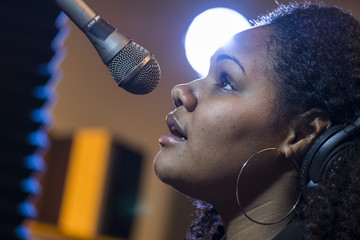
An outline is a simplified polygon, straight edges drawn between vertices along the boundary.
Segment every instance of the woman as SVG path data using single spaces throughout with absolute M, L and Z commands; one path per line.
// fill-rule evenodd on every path
M 357 129 L 354 140 L 335 157 L 323 180 L 313 187 L 298 187 L 298 174 L 305 157 L 316 140 L 333 125 L 354 123 L 360 116 L 360 24 L 349 14 L 337 8 L 306 3 L 283 6 L 257 21 L 254 28 L 235 35 L 231 42 L 221 48 L 213 55 L 207 77 L 173 87 L 172 94 L 176 109 L 166 117 L 170 132 L 159 139 L 161 149 L 154 162 L 155 173 L 162 181 L 188 196 L 203 201 L 197 203 L 201 213 L 198 220 L 191 226 L 187 239 L 355 239 L 360 237 L 359 145 L 356 139 Z

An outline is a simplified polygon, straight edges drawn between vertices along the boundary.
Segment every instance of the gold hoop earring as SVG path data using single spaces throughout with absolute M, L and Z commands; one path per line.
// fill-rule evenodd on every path
M 295 209 L 299 201 L 301 193 L 300 192 L 300 186 L 294 187 L 293 179 L 297 186 L 299 183 L 298 178 L 300 170 L 298 164 L 293 158 L 289 161 L 281 151 L 276 148 L 266 148 L 252 155 L 243 165 L 238 175 L 236 185 L 236 197 L 238 205 L 245 216 L 252 222 L 263 225 L 271 225 L 279 223 L 288 217 Z M 270 216 L 271 221 L 267 222 L 255 220 L 244 208 L 246 204 L 251 205 L 252 201 L 260 194 L 253 190 L 256 189 L 264 192 L 271 186 L 275 186 L 276 190 L 277 184 L 279 185 L 279 190 L 284 192 L 290 198 L 294 200 L 294 204 L 289 204 L 289 201 L 285 201 L 286 199 L 279 198 L 281 203 L 285 202 L 289 206 L 289 210 L 284 214 L 275 214 Z M 278 155 L 276 160 L 269 161 L 269 158 L 261 158 L 260 155 L 272 152 Z M 241 204 L 239 193 L 239 187 L 245 188 L 247 191 L 242 193 L 245 199 L 245 204 Z M 282 207 L 276 206 L 275 201 L 270 200 L 271 205 L 270 209 L 278 209 Z M 295 166 L 297 177 L 293 176 L 294 171 L 291 171 L 289 163 L 291 163 L 292 167 Z M 290 180 L 285 182 L 289 185 L 284 186 L 283 182 L 279 180 L 285 177 Z M 249 181 L 254 180 L 255 185 L 250 187 L 249 186 Z M 268 168 L 270 163 L 275 164 L 275 169 Z M 293 197 L 289 196 L 294 189 L 297 193 Z M 250 172 L 248 174 L 244 174 L 246 168 L 248 168 Z M 264 182 L 259 181 L 260 178 L 254 174 L 259 174 Z M 244 179 L 245 184 L 239 182 Z M 250 169 L 253 164 L 254 169 Z M 275 215 L 278 216 L 274 221 Z M 260 161 L 266 159 L 266 161 L 262 162 Z M 265 210 L 261 210 L 262 214 Z M 280 195 L 279 193 L 274 195 Z M 254 159 L 259 159 L 255 161 Z

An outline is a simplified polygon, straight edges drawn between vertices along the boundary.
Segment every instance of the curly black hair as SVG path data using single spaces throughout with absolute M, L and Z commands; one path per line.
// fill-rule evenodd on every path
M 303 4 L 282 5 L 273 13 L 265 17 L 257 24 L 271 24 L 274 28 L 271 36 L 275 42 L 275 53 L 271 53 L 273 60 L 272 68 L 276 74 L 275 83 L 278 87 L 278 103 L 282 108 L 280 112 L 292 116 L 313 108 L 319 108 L 326 111 L 333 124 L 348 123 L 354 122 L 360 114 L 359 104 L 360 100 L 360 25 L 358 21 L 348 13 L 337 7 L 329 7 L 321 4 L 313 5 L 307 3 Z
M 193 203 L 196 208 L 195 214 L 194 215 L 195 219 L 193 223 L 189 227 L 189 231 L 186 236 L 186 240 L 218 240 L 225 239 L 225 230 L 222 224 L 221 218 L 220 216 L 212 205 L 207 203 L 196 199 Z
M 353 123 L 360 115 L 360 23 L 349 13 L 335 6 L 327 6 L 321 3 L 313 4 L 307 2 L 299 4 L 279 5 L 277 9 L 253 22 L 255 26 L 266 25 L 273 26 L 271 35 L 274 45 L 269 47 L 269 55 L 272 61 L 273 81 L 277 87 L 278 113 L 281 118 L 287 118 L 314 108 L 318 108 L 324 110 L 333 124 L 346 124 Z M 307 189 L 303 192 L 301 202 L 297 209 L 297 218 L 302 220 L 304 231 L 303 239 L 360 239 L 360 139 L 355 144 L 342 151 L 332 165 L 324 182 L 315 187 Z M 197 202 L 199 218 L 191 225 L 186 239 L 226 239 L 220 217 L 211 205 Z
M 329 7 L 322 4 L 313 5 L 306 3 L 281 6 L 277 11 L 277 16 L 269 18 L 268 24 L 275 26 L 272 36 L 276 43 L 273 65 L 273 69 L 278 77 L 278 100 L 283 112 L 289 116 L 314 108 L 323 109 L 328 115 L 333 124 L 351 124 L 360 116 L 360 23 L 349 13 L 337 7 Z M 304 230 L 304 239 L 358 239 L 360 235 L 359 221 L 360 211 L 359 185 L 360 181 L 360 140 L 353 145 L 345 149 L 332 164 L 325 181 L 317 187 L 307 189 L 302 195 L 302 200 L 297 210 L 298 218 L 302 219 Z
M 359 159 L 360 143 L 358 140 L 353 146 L 342 151 L 332 165 L 324 181 L 316 187 L 311 188 L 307 188 L 303 195 L 302 201 L 297 210 L 298 215 L 297 218 L 303 221 L 304 234 L 303 239 L 340 239 L 345 240 L 360 239 L 360 163 Z

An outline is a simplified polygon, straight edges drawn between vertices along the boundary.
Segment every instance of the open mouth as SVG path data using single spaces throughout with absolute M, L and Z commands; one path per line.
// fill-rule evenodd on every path
M 168 114 L 166 118 L 166 122 L 170 131 L 171 134 L 184 140 L 187 140 L 187 137 L 183 130 L 184 129 L 181 129 L 177 121 L 172 114 Z

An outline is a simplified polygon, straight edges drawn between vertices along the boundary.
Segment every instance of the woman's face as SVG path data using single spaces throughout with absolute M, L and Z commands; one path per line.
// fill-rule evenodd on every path
M 212 202 L 216 197 L 230 194 L 235 200 L 235 187 L 237 174 L 245 161 L 252 155 L 262 149 L 272 147 L 279 147 L 282 143 L 286 134 L 284 125 L 277 122 L 276 105 L 276 93 L 268 66 L 270 60 L 266 50 L 269 33 L 272 27 L 266 26 L 251 29 L 237 34 L 231 42 L 217 51 L 212 57 L 209 73 L 205 78 L 196 80 L 189 83 L 175 86 L 172 91 L 172 97 L 177 108 L 166 117 L 171 132 L 159 138 L 161 149 L 154 161 L 154 170 L 158 177 L 164 182 L 192 197 Z

